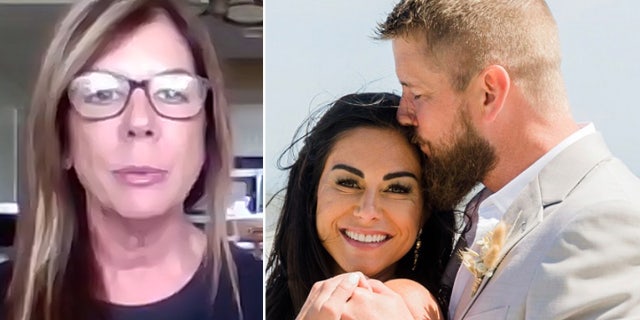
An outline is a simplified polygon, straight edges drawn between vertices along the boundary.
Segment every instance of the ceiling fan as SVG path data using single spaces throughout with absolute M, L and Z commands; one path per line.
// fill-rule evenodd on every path
M 212 16 L 221 18 L 227 23 L 245 27 L 262 28 L 263 20 L 263 0 L 199 0 L 207 5 L 205 7 L 199 16 Z

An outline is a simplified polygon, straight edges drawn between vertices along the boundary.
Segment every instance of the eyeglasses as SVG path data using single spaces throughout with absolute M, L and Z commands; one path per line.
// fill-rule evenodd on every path
M 133 80 L 121 75 L 104 71 L 91 71 L 82 74 L 71 81 L 67 91 L 70 102 L 82 117 L 92 120 L 102 120 L 117 116 L 123 112 L 135 88 L 142 88 L 156 113 L 164 117 L 172 119 L 185 119 L 197 115 L 203 107 L 209 87 L 208 81 L 204 78 L 181 71 L 175 71 L 157 74 L 149 79 L 140 81 Z

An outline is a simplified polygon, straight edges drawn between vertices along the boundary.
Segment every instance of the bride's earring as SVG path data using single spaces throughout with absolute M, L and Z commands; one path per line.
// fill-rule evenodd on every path
M 421 228 L 418 233 L 414 251 L 414 256 L 413 265 L 411 270 L 414 271 L 415 271 L 417 264 L 417 263 L 419 256 L 419 252 L 421 245 L 421 240 L 422 228 Z

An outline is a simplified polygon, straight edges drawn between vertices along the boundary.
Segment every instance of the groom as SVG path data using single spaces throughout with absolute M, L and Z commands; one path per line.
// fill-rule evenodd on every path
M 508 1 L 504 0 L 406 0 L 398 4 L 378 29 L 380 38 L 392 40 L 397 75 L 402 85 L 403 95 L 397 118 L 403 124 L 415 127 L 415 140 L 430 160 L 427 177 L 433 197 L 429 199 L 435 207 L 449 208 L 461 193 L 467 192 L 479 181 L 485 186 L 468 207 L 467 215 L 473 223 L 459 241 L 480 255 L 469 261 L 474 271 L 454 265 L 448 281 L 455 279 L 450 299 L 449 319 L 605 319 L 640 318 L 640 181 L 627 167 L 610 153 L 601 135 L 592 123 L 578 124 L 572 118 L 561 72 L 559 37 L 557 27 L 546 3 L 541 0 Z M 483 238 L 497 245 L 492 260 L 476 241 Z M 487 236 L 498 223 L 505 226 L 504 241 Z

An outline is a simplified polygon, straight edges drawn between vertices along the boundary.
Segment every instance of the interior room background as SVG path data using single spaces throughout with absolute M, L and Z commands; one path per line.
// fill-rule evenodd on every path
M 23 130 L 27 107 L 41 59 L 52 35 L 55 23 L 66 11 L 68 5 L 73 0 L 0 0 L 0 260 L 6 258 L 12 242 L 16 216 L 20 212 L 17 204 L 24 195 L 24 175 L 21 171 L 22 155 L 21 131 Z M 230 105 L 234 143 L 235 165 L 233 191 L 233 197 L 237 200 L 247 199 L 248 210 L 261 219 L 252 223 L 262 225 L 262 204 L 263 140 L 263 46 L 262 27 L 252 27 L 231 23 L 207 4 L 209 0 L 188 0 L 195 13 L 203 13 L 200 17 L 209 29 L 222 65 L 227 87 L 226 94 Z M 195 223 L 206 222 L 198 212 L 192 212 Z

